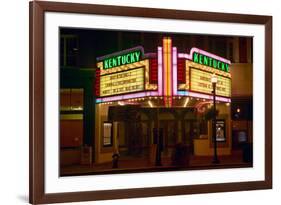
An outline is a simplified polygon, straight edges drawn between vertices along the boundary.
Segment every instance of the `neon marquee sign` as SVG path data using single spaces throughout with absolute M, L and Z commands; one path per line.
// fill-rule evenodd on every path
M 198 63 L 202 65 L 204 65 L 227 72 L 229 72 L 229 64 L 225 62 L 219 60 L 206 55 L 201 54 L 196 52 L 193 52 L 192 58 L 193 62 Z
M 193 47 L 189 53 L 178 53 L 177 48 L 172 46 L 172 39 L 169 37 L 163 37 L 163 45 L 158 47 L 156 53 L 148 53 L 144 54 L 143 46 L 139 46 L 97 58 L 97 66 L 100 71 L 100 80 L 98 97 L 96 100 L 97 103 L 108 102 L 120 100 L 127 100 L 133 98 L 156 96 L 161 96 L 166 107 L 171 107 L 173 96 L 187 96 L 208 99 L 212 99 L 212 92 L 210 80 L 210 76 L 213 72 L 218 76 L 217 95 L 216 100 L 223 102 L 230 102 L 231 92 L 231 84 L 230 61 L 226 59 L 203 50 Z M 157 79 L 156 84 L 150 84 L 150 74 L 153 64 L 153 59 L 156 64 Z M 178 75 L 184 75 L 184 81 L 178 81 Z M 179 66 L 183 66 L 182 70 L 178 73 Z
M 99 58 L 96 60 L 103 62 L 103 69 L 109 69 L 120 66 L 135 63 L 141 61 L 143 56 L 143 48 L 139 46 L 132 49 L 128 49 L 120 52 L 118 52 L 108 55 Z

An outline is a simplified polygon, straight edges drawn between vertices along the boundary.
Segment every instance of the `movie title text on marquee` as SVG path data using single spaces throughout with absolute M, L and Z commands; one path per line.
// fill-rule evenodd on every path
M 136 92 L 144 90 L 144 68 L 139 68 L 131 70 L 112 74 L 101 76 L 100 83 L 100 97 L 115 95 L 127 93 Z
M 212 94 L 212 89 L 213 91 L 211 80 L 212 73 L 207 72 L 197 69 L 191 68 L 191 76 L 190 81 L 191 79 L 191 85 L 190 89 L 193 91 L 198 92 L 209 94 Z M 217 75 L 218 79 L 218 81 L 216 85 L 216 95 L 228 97 L 232 96 L 231 95 L 231 79 L 221 76 Z

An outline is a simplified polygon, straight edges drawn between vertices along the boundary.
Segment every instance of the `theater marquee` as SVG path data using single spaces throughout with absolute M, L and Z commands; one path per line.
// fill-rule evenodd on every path
M 101 76 L 100 83 L 100 97 L 115 95 L 126 93 L 136 92 L 144 90 L 144 69 L 143 67 L 141 68 L 134 69 L 127 71 L 125 71 L 107 75 Z
M 203 71 L 198 69 L 192 68 L 190 70 L 190 88 L 192 91 L 209 94 L 212 94 L 212 89 L 213 91 L 211 80 L 212 73 Z M 216 95 L 227 97 L 230 97 L 231 95 L 231 79 L 229 78 L 218 75 L 217 74 L 218 80 L 218 81 L 216 85 Z
M 163 37 L 163 46 L 158 46 L 155 53 L 145 53 L 143 46 L 138 46 L 102 56 L 97 58 L 96 80 L 95 85 L 96 102 L 100 103 L 127 100 L 137 98 L 153 97 L 153 99 L 162 98 L 164 107 L 171 107 L 173 103 L 173 99 L 180 99 L 181 96 L 192 97 L 207 99 L 213 99 L 211 78 L 212 74 L 217 75 L 218 79 L 216 90 L 217 100 L 223 102 L 231 102 L 231 78 L 230 67 L 231 63 L 229 60 L 203 50 L 193 47 L 189 53 L 179 53 L 177 47 L 172 47 L 172 39 L 169 37 Z

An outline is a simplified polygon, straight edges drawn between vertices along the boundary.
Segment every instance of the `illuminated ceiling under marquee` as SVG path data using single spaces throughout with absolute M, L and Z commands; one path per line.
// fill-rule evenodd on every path
M 210 77 L 214 72 L 218 77 L 218 81 L 216 93 L 216 100 L 223 102 L 231 102 L 231 86 L 230 61 L 197 48 L 192 48 L 189 53 L 177 53 L 177 47 L 173 47 L 171 38 L 165 37 L 163 40 L 163 46 L 157 48 L 157 53 L 144 53 L 144 49 L 140 46 L 107 55 L 97 58 L 98 62 L 97 65 L 100 74 L 98 79 L 99 95 L 96 101 L 98 103 L 124 100 L 154 96 L 162 97 L 168 107 L 171 107 L 171 97 L 178 96 L 187 96 L 206 99 L 212 99 L 212 94 Z M 150 84 L 150 76 L 151 68 L 150 61 L 152 59 L 157 60 L 157 71 L 158 79 L 157 84 Z M 178 83 L 178 60 L 184 60 L 185 72 L 185 83 Z

